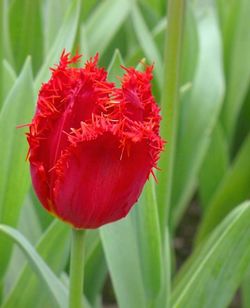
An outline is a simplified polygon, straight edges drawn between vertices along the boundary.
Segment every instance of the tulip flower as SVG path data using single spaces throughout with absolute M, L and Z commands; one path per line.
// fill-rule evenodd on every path
M 27 137 L 29 144 L 29 157 L 32 182 L 36 193 L 41 203 L 49 212 L 78 229 L 89 228 L 96 228 L 108 223 L 118 220 L 125 216 L 138 199 L 145 183 L 149 176 L 157 166 L 157 162 L 163 147 L 163 142 L 159 135 L 159 127 L 160 119 L 159 110 L 151 92 L 152 66 L 147 66 L 144 72 L 140 72 L 133 68 L 123 68 L 125 73 L 121 80 L 121 87 L 117 88 L 114 83 L 107 81 L 107 73 L 104 69 L 97 66 L 98 55 L 86 62 L 85 66 L 81 68 L 72 67 L 80 58 L 79 54 L 71 58 L 70 54 L 63 52 L 58 65 L 51 69 L 52 73 L 50 80 L 42 85 L 38 97 L 36 112 L 30 125 Z

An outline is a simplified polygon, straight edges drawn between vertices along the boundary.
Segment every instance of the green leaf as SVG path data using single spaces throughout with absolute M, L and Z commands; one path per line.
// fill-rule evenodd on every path
M 176 278 L 172 298 L 172 308 L 180 307 L 191 308 L 209 307 L 218 308 L 228 307 L 234 295 L 249 267 L 250 259 L 250 248 L 249 244 L 250 232 L 250 203 L 249 201 L 242 204 L 229 215 L 215 230 L 205 243 L 194 252 L 184 266 Z
M 60 307 L 67 307 L 68 297 L 68 292 L 66 288 L 50 269 L 47 265 L 32 246 L 25 238 L 22 234 L 15 229 L 10 227 L 6 225 L 0 225 L 0 232 L 6 236 L 18 245 L 22 250 L 25 254 L 33 270 L 37 275 L 40 279 L 43 284 L 47 289 L 49 291 L 55 302 Z M 23 285 L 24 288 L 29 292 L 27 285 Z M 54 247 L 55 242 L 53 240 L 51 243 Z M 57 258 L 53 259 L 58 262 Z M 40 288 L 39 293 L 40 295 L 41 290 Z M 20 296 L 18 300 L 21 300 Z M 23 295 L 21 293 L 21 298 Z
M 72 0 L 70 7 L 66 14 L 65 18 L 58 32 L 58 34 L 46 57 L 40 70 L 36 77 L 35 82 L 35 93 L 37 93 L 40 87 L 42 82 L 44 82 L 48 79 L 50 71 L 49 72 L 49 67 L 53 66 L 54 64 L 59 62 L 59 58 L 64 48 L 68 51 L 71 51 L 75 38 L 77 30 L 78 23 L 80 11 L 80 0 Z
M 40 307 L 50 307 L 49 303 L 53 302 L 55 304 L 53 297 L 50 292 L 44 290 L 41 294 L 41 282 L 28 265 L 25 265 L 18 279 L 7 296 L 3 304 L 3 307 L 33 307 L 35 302 L 37 308 Z M 59 274 L 64 268 L 68 259 L 69 247 L 69 227 L 63 223 L 57 220 L 54 220 L 46 231 L 42 236 L 36 246 L 37 251 L 44 260 L 56 274 Z
M 144 53 L 150 62 L 155 64 L 155 68 L 156 76 L 159 86 L 161 86 L 162 82 L 163 66 L 161 57 L 156 45 L 153 40 L 152 35 L 149 31 L 146 24 L 140 11 L 136 5 L 133 5 L 132 14 L 132 19 L 135 32 L 137 36 L 139 42 L 142 48 Z
M 86 33 L 89 55 L 94 55 L 97 51 L 101 54 L 110 42 L 120 27 L 127 17 L 131 7 L 130 1 L 126 0 L 106 0 L 99 4 L 94 12 L 90 16 L 85 25 L 86 29 Z
M 2 67 L 3 68 L 1 73 L 2 73 L 3 78 L 2 85 L 2 90 L 0 104 L 0 110 L 1 112 L 2 105 L 10 91 L 16 80 L 16 74 L 15 72 L 9 63 L 5 60 L 3 60 Z
M 30 184 L 29 170 L 29 165 L 25 160 L 28 150 L 27 142 L 23 130 L 15 128 L 19 125 L 30 122 L 33 106 L 34 104 L 33 87 L 30 58 L 28 58 L 20 75 L 17 79 L 5 101 L 0 114 L 0 201 L 0 222 L 13 226 L 16 226 L 20 211 L 20 209 Z M 11 246 L 9 242 L 7 243 L 1 239 L 0 244 L 1 257 L 0 262 L 0 276 L 2 275 L 8 262 Z
M 211 232 L 216 225 L 239 203 L 245 200 L 250 197 L 249 185 L 250 181 L 250 162 L 249 158 L 250 148 L 250 134 L 242 146 L 232 166 L 225 175 L 222 181 L 212 199 L 209 205 L 205 216 L 202 221 L 197 237 L 199 242 L 200 241 Z
M 174 172 L 172 199 L 171 203 L 172 207 L 170 215 L 170 221 L 173 227 L 177 225 L 187 204 L 191 197 L 195 187 L 196 179 L 210 141 L 210 136 L 219 114 L 224 92 L 224 82 L 222 68 L 220 36 L 215 14 L 213 6 L 210 4 L 204 8 L 197 20 L 199 42 L 200 46 L 196 72 L 191 90 L 190 95 L 184 96 L 181 102 L 181 109 L 177 142 Z
M 146 184 L 142 195 L 139 201 L 139 205 L 135 208 L 133 212 L 137 229 L 137 238 L 139 250 L 141 271 L 146 295 L 152 305 L 156 303 L 159 294 L 163 283 L 163 271 L 164 267 L 163 260 L 162 241 L 159 221 L 154 179 L 151 178 Z M 166 301 L 168 297 L 166 293 Z
M 17 0 L 13 0 L 10 4 L 9 11 L 9 26 L 10 40 L 13 53 L 14 57 L 15 67 L 19 72 L 26 58 L 28 54 L 32 56 L 32 63 L 35 71 L 37 71 L 42 61 L 43 44 L 42 35 L 41 15 L 40 4 L 41 0 L 35 0 L 31 1 L 27 0 L 21 1 Z
M 204 209 L 206 209 L 217 188 L 225 174 L 227 170 L 229 164 L 229 160 L 228 145 L 223 134 L 223 131 L 221 127 L 218 123 L 213 132 L 210 143 L 205 156 L 203 164 L 200 171 L 199 180 L 199 191 L 201 199 L 201 204 Z
M 129 214 L 127 218 L 115 223 L 104 226 L 100 230 L 101 237 L 105 255 L 118 303 L 120 308 L 126 308 L 128 307 L 133 308 L 144 307 L 146 306 L 144 288 L 140 268 L 140 260 L 136 237 L 136 231 L 132 223 L 131 214 Z
M 52 1 L 48 0 L 44 0 L 41 2 L 42 10 L 42 26 L 44 46 L 44 52 L 45 56 L 49 51 L 50 53 L 51 46 L 53 46 L 58 34 L 58 30 L 62 25 L 65 17 L 70 6 L 71 1 L 69 0 L 54 0 Z
M 111 60 L 110 64 L 108 68 L 108 79 L 111 83 L 112 82 L 116 83 L 117 88 L 118 87 L 120 86 L 120 82 L 118 78 L 117 79 L 118 75 L 120 77 L 124 74 L 124 70 L 120 66 L 124 64 L 119 50 L 117 49 L 116 49 Z
M 40 237 L 42 233 L 40 223 L 39 221 L 32 203 L 30 199 L 26 197 L 25 201 L 21 209 L 19 220 L 17 228 L 26 238 L 32 245 L 35 244 Z M 26 260 L 21 250 L 18 246 L 14 246 L 8 268 L 4 277 L 5 293 L 6 295 L 9 291 L 9 290 L 13 285 L 13 283 L 18 277 Z
M 250 83 L 250 56 L 249 58 L 250 50 L 250 21 L 249 17 L 250 11 L 250 0 L 245 0 L 233 1 L 229 2 L 226 0 L 217 0 L 221 21 L 224 45 L 225 70 L 227 78 L 227 90 L 222 113 L 222 120 L 228 140 L 232 142 L 232 138 L 235 131 L 235 125 Z
M 241 292 L 242 298 L 242 308 L 249 308 L 250 306 L 250 265 L 249 268 L 245 277 L 243 281 Z

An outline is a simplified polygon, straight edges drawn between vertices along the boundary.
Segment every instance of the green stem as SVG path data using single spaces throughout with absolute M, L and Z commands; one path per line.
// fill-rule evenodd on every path
M 84 230 L 72 229 L 72 244 L 71 249 L 70 272 L 70 278 L 69 301 L 69 308 L 83 308 L 82 300 L 83 292 L 84 269 Z
M 185 0 L 168 0 L 167 26 L 166 33 L 164 57 L 164 70 L 162 96 L 161 107 L 163 119 L 161 126 L 161 135 L 167 142 L 166 149 L 162 155 L 159 165 L 161 170 L 158 175 L 159 181 L 158 193 L 159 209 L 159 214 L 162 234 L 164 235 L 166 223 L 168 223 L 172 189 L 174 162 L 175 152 L 176 146 L 177 128 L 179 109 L 178 103 L 179 97 L 179 80 L 182 42 L 184 23 L 184 18 Z

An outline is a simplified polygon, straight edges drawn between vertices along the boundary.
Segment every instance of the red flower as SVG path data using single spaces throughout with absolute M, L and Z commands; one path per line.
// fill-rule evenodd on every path
M 63 52 L 59 65 L 52 69 L 52 75 L 49 81 L 42 85 L 39 93 L 36 112 L 31 124 L 27 138 L 30 146 L 29 157 L 33 185 L 38 197 L 45 208 L 56 216 L 78 228 L 95 228 L 126 216 L 129 211 L 138 198 L 146 181 L 156 164 L 163 146 L 162 140 L 159 136 L 159 110 L 151 93 L 152 67 L 147 67 L 145 72 L 139 72 L 132 68 L 123 68 L 125 73 L 121 81 L 121 88 L 116 88 L 114 84 L 107 81 L 107 72 L 102 68 L 97 68 L 98 55 L 88 61 L 83 68 L 75 68 L 68 66 L 79 61 L 80 55 L 69 58 L 70 54 Z

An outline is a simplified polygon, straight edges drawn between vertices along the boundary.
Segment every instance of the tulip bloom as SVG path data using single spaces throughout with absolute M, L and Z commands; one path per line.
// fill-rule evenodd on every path
M 104 224 L 120 219 L 126 215 L 137 200 L 149 175 L 156 166 L 159 155 L 163 147 L 163 142 L 159 135 L 159 128 L 160 118 L 159 111 L 151 92 L 152 66 L 146 67 L 145 72 L 140 72 L 132 68 L 123 68 L 125 73 L 121 80 L 121 88 L 116 88 L 114 83 L 107 81 L 107 72 L 102 68 L 97 68 L 98 55 L 88 61 L 83 68 L 76 68 L 69 66 L 79 60 L 79 55 L 70 58 L 70 54 L 63 52 L 58 65 L 52 69 L 52 75 L 49 81 L 43 84 L 39 93 L 36 112 L 29 128 L 27 137 L 29 144 L 29 156 L 31 175 L 34 188 L 41 203 L 48 211 L 60 219 L 69 223 L 76 228 L 96 228 Z

